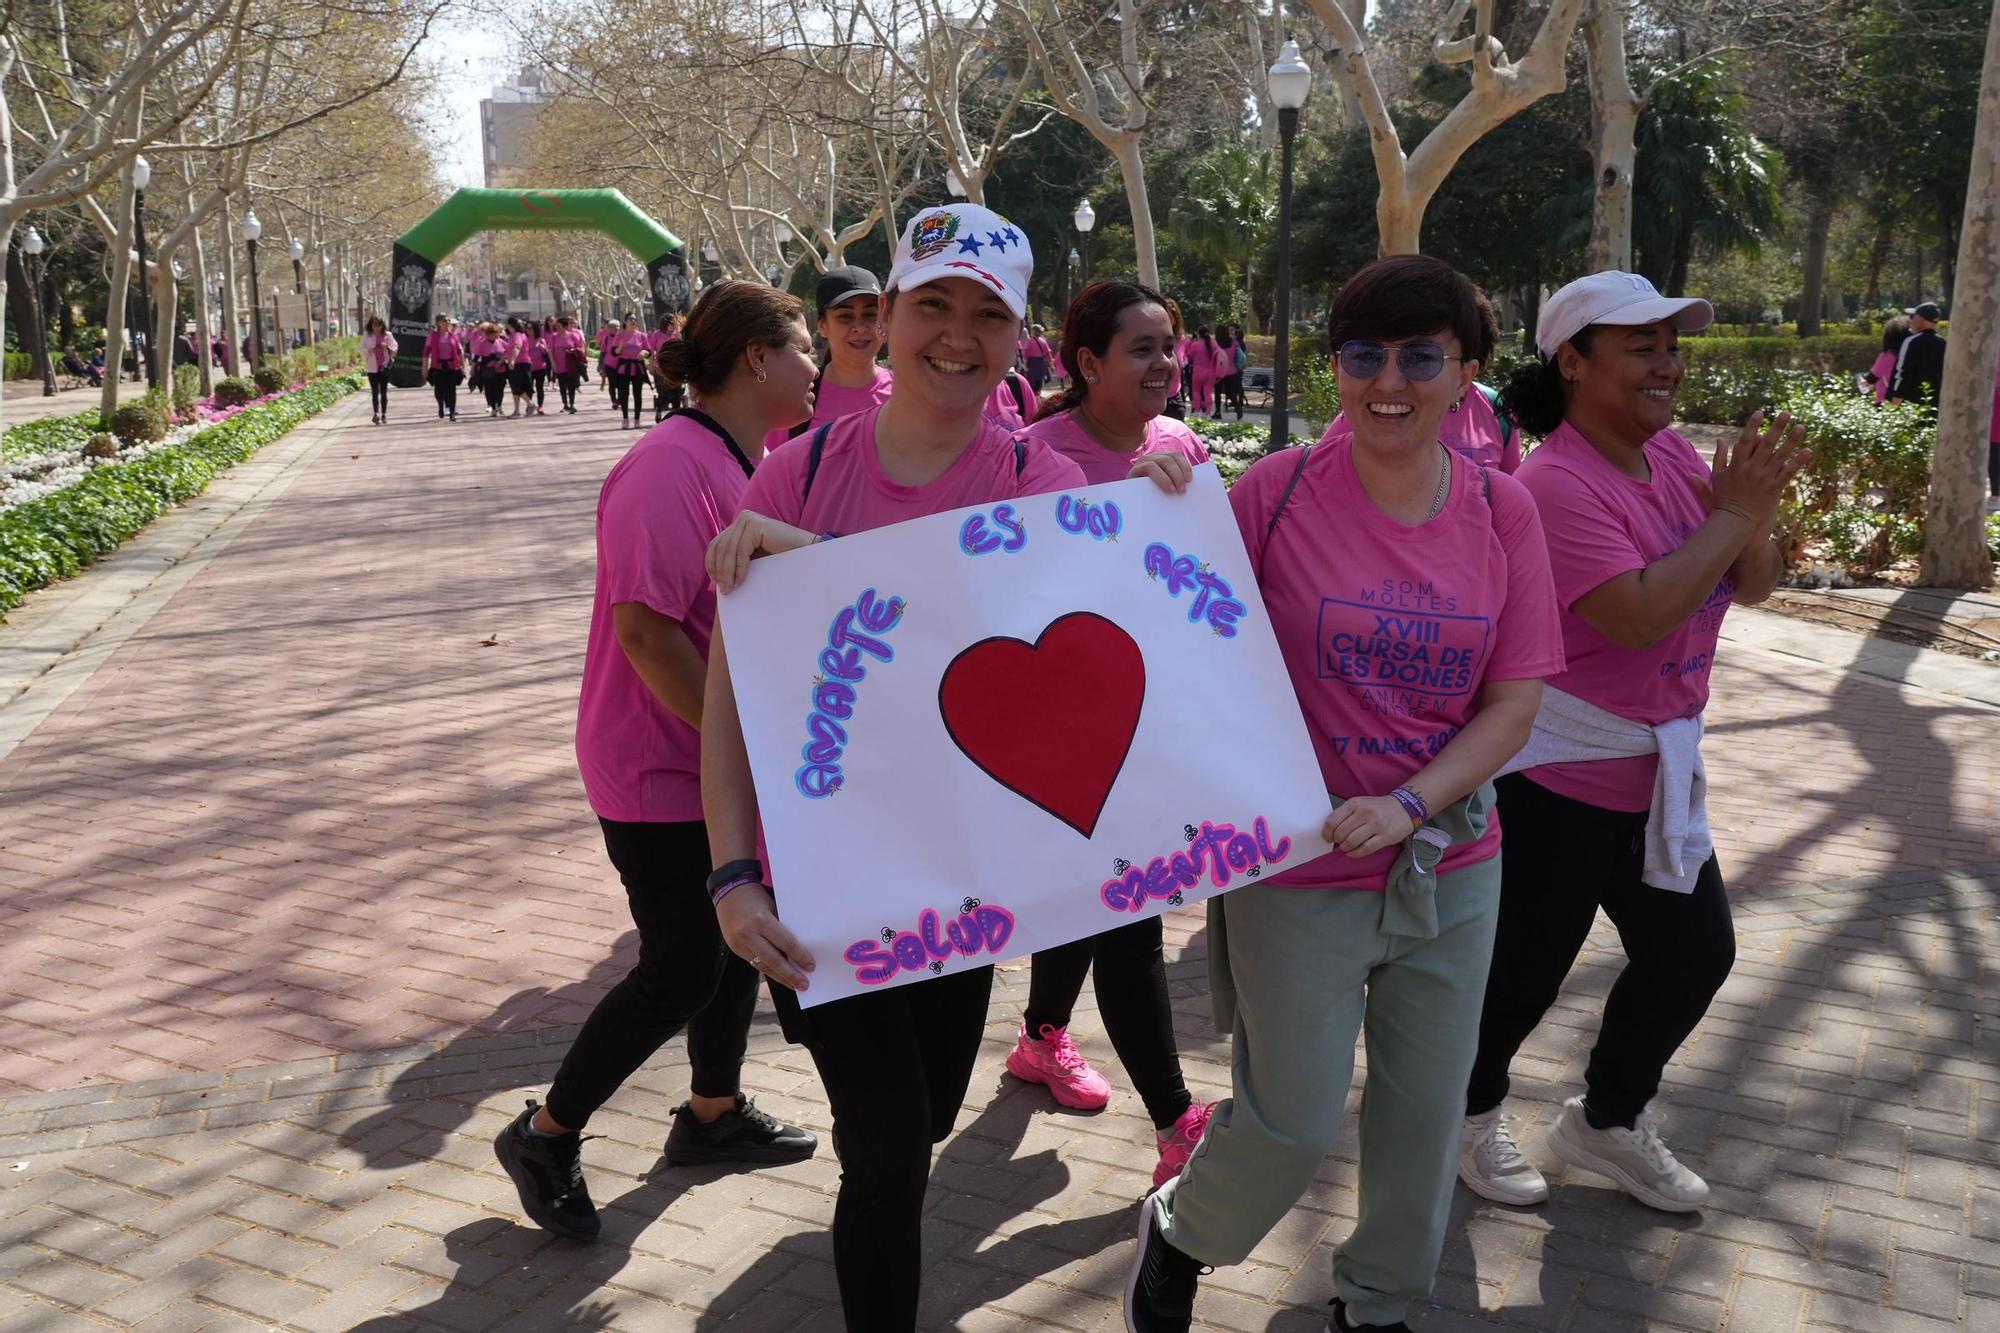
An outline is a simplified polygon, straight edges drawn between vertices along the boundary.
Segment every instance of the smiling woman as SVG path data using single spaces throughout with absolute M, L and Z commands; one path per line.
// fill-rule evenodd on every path
M 1706 300 L 1662 297 L 1642 276 L 1608 270 L 1568 283 L 1550 299 L 1538 331 L 1540 359 L 1515 375 L 1502 398 L 1525 428 L 1547 437 L 1519 472 L 1543 517 L 1560 604 L 1566 670 L 1550 679 L 1544 713 L 1521 758 L 1523 769 L 1500 779 L 1508 842 L 1495 950 L 1468 1092 L 1459 1177 L 1481 1196 L 1519 1206 L 1547 1199 L 1547 1182 L 1516 1146 L 1502 1114 L 1511 1059 L 1552 1003 L 1601 907 L 1617 926 L 1630 962 L 1611 993 L 1581 1095 L 1566 1103 L 1548 1137 L 1552 1152 L 1570 1164 L 1606 1177 L 1649 1206 L 1682 1213 L 1701 1207 L 1709 1187 L 1665 1147 L 1651 1104 L 1672 1054 L 1692 1032 L 1734 964 L 1734 935 L 1722 873 L 1707 835 L 1699 726 L 1722 620 L 1730 603 L 1762 601 L 1783 572 L 1771 535 L 1781 495 L 1810 456 L 1784 414 L 1768 430 L 1754 413 L 1734 448 L 1719 443 L 1713 469 L 1671 428 L 1673 396 L 1686 371 L 1678 336 L 1712 321 Z M 1558 742 L 1556 721 L 1591 728 L 1593 744 Z

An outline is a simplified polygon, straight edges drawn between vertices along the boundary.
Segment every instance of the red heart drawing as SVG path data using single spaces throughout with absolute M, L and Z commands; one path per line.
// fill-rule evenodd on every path
M 1122 628 L 1095 614 L 1077 611 L 1052 620 L 1032 645 L 1009 636 L 984 639 L 962 650 L 945 669 L 939 685 L 939 710 L 950 738 L 973 763 L 999 783 L 1089 838 L 1125 761 L 1138 723 L 1145 693 L 1145 663 L 1138 645 Z

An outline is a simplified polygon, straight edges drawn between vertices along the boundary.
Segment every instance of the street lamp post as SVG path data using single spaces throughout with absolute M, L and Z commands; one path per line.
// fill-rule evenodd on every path
M 174 285 L 173 295 L 176 307 L 180 305 L 180 285 L 186 276 L 186 270 L 177 258 L 170 262 L 170 270 Z M 200 364 L 202 358 L 198 348 L 196 364 Z M 185 318 L 178 318 L 175 323 L 184 324 Z M 171 362 L 170 360 L 168 373 L 171 378 Z M 176 346 L 180 335 L 176 333 Z M 191 309 L 193 305 L 192 299 L 189 304 Z
M 248 255 L 252 321 L 251 332 L 251 363 L 253 370 L 263 360 L 264 352 L 261 335 L 261 310 L 259 304 L 260 289 L 257 265 L 258 241 L 261 234 L 261 224 L 253 211 L 247 211 L 242 224 L 242 231 L 246 241 Z M 230 334 L 233 342 L 234 331 L 232 327 Z
M 39 362 L 39 369 L 43 383 L 43 396 L 52 397 L 58 393 L 52 362 L 47 346 L 47 331 L 41 305 L 42 257 L 46 247 L 44 239 L 35 227 L 29 225 L 22 243 L 28 285 L 29 311 L 34 343 L 33 349 Z
M 146 158 L 137 155 L 132 165 L 135 235 L 141 292 L 142 329 L 145 375 L 149 388 L 157 386 L 158 378 L 153 345 L 151 295 L 147 269 L 147 252 L 143 221 L 144 191 L 150 180 L 151 168 Z
M 1288 398 L 1291 262 L 1291 217 L 1294 147 L 1301 109 L 1311 91 L 1312 71 L 1302 58 L 1295 40 L 1287 39 L 1268 73 L 1269 99 L 1278 110 L 1281 147 L 1281 168 L 1279 202 L 1275 348 L 1273 376 L 1273 404 L 1268 449 L 1275 450 L 1289 446 Z
M 1082 239 L 1082 264 L 1081 275 L 1083 283 L 1087 285 L 1090 279 L 1089 237 L 1097 218 L 1087 198 L 1080 202 L 1073 216 L 1073 222 Z

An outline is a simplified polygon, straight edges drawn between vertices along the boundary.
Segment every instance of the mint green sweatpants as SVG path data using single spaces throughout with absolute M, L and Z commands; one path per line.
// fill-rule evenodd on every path
M 1233 1096 L 1218 1105 L 1203 1140 L 1180 1177 L 1158 1191 L 1164 1236 L 1179 1250 L 1213 1266 L 1240 1263 L 1306 1191 L 1336 1137 L 1354 1070 L 1356 1035 L 1366 1033 L 1368 1064 L 1360 1117 L 1359 1221 L 1333 1255 L 1333 1284 L 1352 1324 L 1388 1324 L 1403 1319 L 1407 1304 L 1429 1294 L 1440 1257 L 1464 1112 L 1464 1086 L 1476 1052 L 1480 1013 L 1496 928 L 1501 862 L 1498 857 L 1437 878 L 1437 935 L 1426 939 L 1383 933 L 1384 893 L 1246 886 L 1222 897 L 1224 947 L 1235 989 Z

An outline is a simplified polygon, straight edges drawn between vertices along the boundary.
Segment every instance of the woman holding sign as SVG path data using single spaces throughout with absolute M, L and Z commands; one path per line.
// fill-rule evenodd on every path
M 1209 914 L 1217 1012 L 1234 1030 L 1233 1096 L 1219 1104 L 1187 1169 L 1146 1199 L 1127 1297 L 1127 1326 L 1145 1333 L 1188 1330 L 1202 1266 L 1240 1263 L 1310 1185 L 1339 1128 L 1360 1032 L 1368 1037 L 1369 1074 L 1361 1114 L 1360 1217 L 1335 1254 L 1332 1329 L 1401 1328 L 1405 1307 L 1430 1291 L 1443 1241 L 1460 1126 L 1463 1074 L 1470 1069 L 1499 901 L 1500 841 L 1489 780 L 1526 740 L 1546 677 L 1563 664 L 1548 554 L 1532 498 L 1510 476 L 1471 466 L 1439 441 L 1441 422 L 1491 352 L 1496 325 L 1485 299 L 1464 276 L 1436 259 L 1411 254 L 1367 265 L 1334 298 L 1331 321 L 1341 397 L 1355 424 L 1350 439 L 1270 454 L 1247 469 L 1230 498 L 1335 809 L 1325 825 L 1329 854 L 1211 901 Z
M 708 567 L 725 594 L 744 579 L 753 556 L 948 510 L 1080 486 L 1081 470 L 1037 439 L 1014 436 L 986 418 L 987 399 L 1012 363 L 1033 265 L 1027 238 L 1004 219 L 979 205 L 961 203 L 917 212 L 900 238 L 882 305 L 894 381 L 887 403 L 816 428 L 773 452 L 753 479 L 737 521 L 711 546 Z M 947 1137 L 966 1092 L 984 1028 L 993 969 L 973 966 L 916 984 L 858 995 L 802 1011 L 792 992 L 805 990 L 815 961 L 782 922 L 758 854 L 758 808 L 723 640 L 718 634 L 710 662 L 702 763 L 703 792 L 717 872 L 710 882 L 724 936 L 734 951 L 770 977 L 786 1034 L 808 1047 L 830 1099 L 844 1172 L 832 1230 L 836 1271 L 849 1329 L 871 1333 L 915 1330 L 921 1267 L 920 1222 L 933 1145 Z M 1155 454 L 1132 467 L 1176 490 L 1189 479 L 1185 458 Z M 756 708 L 792 707 L 788 698 L 745 701 Z
M 1211 1107 L 1195 1103 L 1186 1087 L 1176 1047 L 1165 969 L 1161 917 L 1155 916 L 1033 955 L 1029 1003 L 1006 1068 L 1019 1079 L 1046 1084 L 1057 1102 L 1090 1110 L 1107 1104 L 1112 1087 L 1085 1059 L 1067 1030 L 1086 973 L 1092 973 L 1105 1030 L 1154 1123 L 1160 1157 L 1154 1175 L 1155 1186 L 1179 1173 L 1202 1136 Z M 1174 384 L 1175 338 L 1163 296 L 1149 287 L 1122 281 L 1095 282 L 1074 297 L 1061 336 L 1067 387 L 1023 433 L 1076 462 L 1090 485 L 1126 479 L 1137 460 L 1153 455 L 1176 455 L 1192 467 L 1209 461 L 1206 447 L 1190 428 L 1163 414 Z
M 741 1094 L 739 1080 L 759 980 L 756 972 L 725 949 L 704 886 L 710 870 L 698 771 L 706 652 L 715 615 L 715 597 L 703 563 L 707 544 L 735 514 L 769 428 L 802 418 L 810 407 L 811 348 L 797 298 L 761 284 L 726 282 L 704 291 L 684 337 L 667 353 L 700 402 L 642 439 L 610 470 L 598 506 L 596 591 L 578 712 L 577 755 L 585 789 L 622 882 L 641 941 L 637 966 L 598 1003 L 566 1055 L 541 1107 L 533 1102 L 496 1139 L 496 1153 L 517 1186 L 524 1211 L 537 1225 L 564 1237 L 590 1240 L 600 1227 L 580 1169 L 580 1130 L 632 1072 L 685 1026 L 691 1066 L 690 1099 L 676 1110 L 664 1153 L 669 1164 L 774 1164 L 808 1159 L 817 1148 L 814 1135 L 772 1119 Z
M 1709 1187 L 1665 1146 L 1652 1105 L 1667 1063 L 1699 1022 L 1733 966 L 1736 945 L 1725 886 L 1707 831 L 1698 740 L 1721 623 L 1730 604 L 1763 601 L 1784 572 L 1772 535 L 1781 498 L 1810 455 L 1784 413 L 1767 430 L 1756 412 L 1733 448 L 1718 444 L 1713 469 L 1671 428 L 1673 396 L 1685 372 L 1678 334 L 1712 322 L 1707 300 L 1661 297 L 1641 276 L 1608 270 L 1569 283 L 1550 298 L 1537 331 L 1541 359 L 1510 379 L 1504 399 L 1527 429 L 1547 436 L 1518 474 L 1537 502 L 1555 563 L 1567 669 L 1553 679 L 1518 772 L 1501 779 L 1509 850 L 1495 953 L 1467 1095 L 1459 1178 L 1481 1196 L 1521 1206 L 1548 1198 L 1547 1182 L 1517 1148 L 1501 1112 L 1512 1057 L 1552 1003 L 1601 909 L 1616 924 L 1629 961 L 1609 993 L 1581 1096 L 1567 1100 L 1547 1135 L 1551 1152 L 1569 1164 L 1610 1179 L 1643 1203 L 1670 1212 L 1698 1210 Z M 1564 744 L 1587 729 L 1591 745 Z

